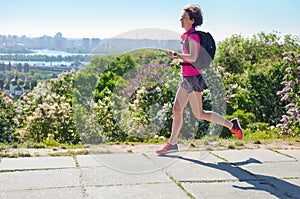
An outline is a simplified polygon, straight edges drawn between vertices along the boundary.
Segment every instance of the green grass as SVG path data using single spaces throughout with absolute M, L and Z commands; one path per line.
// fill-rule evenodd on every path
M 85 155 L 89 154 L 89 151 L 85 149 L 81 149 L 83 150 L 70 150 L 63 152 L 56 152 L 48 154 L 51 156 L 72 156 L 81 155 Z
M 2 153 L 1 151 L 0 156 L 0 157 L 4 158 L 3 157 L 13 158 L 24 157 L 31 157 L 31 155 L 29 153 L 25 152 L 26 153 L 22 152 L 17 152 L 9 154 L 10 153 Z
M 26 142 L 22 143 L 0 143 L 0 151 L 5 150 L 11 148 L 27 148 L 44 149 L 48 149 L 57 148 L 59 147 L 65 149 L 75 149 L 84 148 L 84 145 L 82 144 L 78 144 L 74 145 L 70 144 L 61 144 L 59 143 L 53 144 L 53 142 L 49 143 L 50 142 L 35 143 L 37 142 Z

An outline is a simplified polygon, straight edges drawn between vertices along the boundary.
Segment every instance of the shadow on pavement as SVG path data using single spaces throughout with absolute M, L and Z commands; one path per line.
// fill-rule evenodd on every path
M 245 190 L 253 190 L 269 192 L 271 194 L 279 198 L 287 198 L 300 199 L 300 187 L 284 180 L 279 179 L 275 177 L 271 176 L 264 175 L 252 173 L 244 169 L 239 167 L 244 165 L 251 164 L 264 164 L 261 162 L 253 158 L 249 158 L 248 160 L 240 162 L 228 163 L 229 162 L 210 163 L 203 162 L 199 160 L 185 157 L 178 155 L 160 155 L 163 157 L 176 158 L 197 164 L 227 172 L 238 179 L 241 182 L 245 182 L 253 186 L 246 187 L 242 187 L 233 185 L 234 188 Z M 253 179 L 243 179 L 243 176 L 245 176 L 245 172 L 249 174 L 255 178 Z

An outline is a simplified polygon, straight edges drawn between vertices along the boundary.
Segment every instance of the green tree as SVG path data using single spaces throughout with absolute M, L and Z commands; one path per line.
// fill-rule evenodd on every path
M 294 36 L 288 35 L 283 38 L 277 33 L 275 32 L 267 34 L 267 33 L 262 32 L 255 35 L 251 38 L 244 38 L 239 35 L 234 35 L 219 43 L 214 64 L 219 67 L 223 78 L 224 84 L 228 99 L 227 102 L 227 114 L 230 115 L 238 110 L 242 110 L 246 113 L 254 113 L 255 115 L 254 122 L 265 122 L 271 125 L 276 125 L 280 119 L 284 109 L 285 103 L 281 102 L 279 96 L 276 95 L 276 91 L 283 88 L 281 81 L 283 77 L 284 69 L 282 59 L 282 54 L 287 50 L 291 50 L 300 51 L 299 38 Z

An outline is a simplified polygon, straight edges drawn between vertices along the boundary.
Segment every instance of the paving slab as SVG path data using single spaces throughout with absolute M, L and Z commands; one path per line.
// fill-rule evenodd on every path
M 74 187 L 80 187 L 80 171 L 77 169 L 56 169 L 54 170 L 45 170 L 27 171 L 5 172 L 0 172 L 0 192 L 10 191 L 42 189 L 51 188 Z
M 255 178 L 247 172 L 228 163 L 207 163 L 200 161 L 196 161 L 192 159 L 186 158 L 184 159 L 188 162 L 185 164 L 174 164 L 169 167 L 165 168 L 165 170 L 169 175 L 173 177 L 178 181 L 184 182 L 189 181 L 201 181 L 230 180 L 247 180 Z M 193 164 L 189 163 L 192 160 Z
M 277 179 L 272 179 L 272 177 L 269 181 L 267 178 L 267 183 L 272 185 L 272 187 L 274 187 L 278 190 L 291 198 L 300 198 L 300 179 L 291 179 L 287 180 Z
M 20 170 L 37 169 L 41 169 L 62 168 L 76 168 L 75 160 L 71 157 L 23 157 L 21 158 L 3 158 L 0 163 L 0 170 Z
M 300 189 L 300 178 L 296 178 L 298 179 L 286 179 L 284 180 L 290 183 L 299 187 Z M 299 195 L 300 195 L 300 194 L 299 193 Z
M 219 158 L 218 158 L 207 151 L 202 151 L 198 152 L 193 152 L 175 153 L 163 155 L 158 156 L 158 155 L 154 153 L 150 153 L 146 154 L 147 157 L 161 168 L 165 168 L 170 166 L 174 164 L 184 164 L 188 163 L 192 164 L 195 162 L 184 160 L 188 158 L 191 160 L 200 161 L 206 163 L 212 163 L 223 162 L 225 161 Z
M 141 184 L 133 185 L 111 186 L 91 187 L 87 187 L 86 190 L 88 198 L 95 199 L 106 199 L 110 198 L 119 199 L 153 199 L 151 198 L 160 199 L 164 199 L 168 198 L 177 199 L 187 199 L 189 198 L 184 191 L 177 186 L 173 183 L 158 183 L 156 184 Z
M 270 177 L 271 176 L 275 178 L 290 178 L 299 177 L 300 179 L 300 162 L 296 161 L 291 161 L 293 162 L 272 162 L 261 164 L 252 164 L 241 166 L 244 169 L 248 171 L 260 178 Z
M 229 180 L 250 179 L 254 178 L 246 172 L 226 162 L 207 152 L 203 153 L 195 152 L 188 152 L 181 155 L 175 153 L 169 154 L 162 156 L 147 155 L 151 160 L 163 168 L 166 173 L 174 178 L 178 181 L 184 182 L 185 181 L 199 181 L 203 180 L 207 181 L 222 180 Z
M 71 198 L 78 199 L 84 199 L 84 196 L 82 191 L 80 187 L 73 187 L 71 188 L 57 188 L 45 189 L 25 190 L 15 191 L 1 192 L 0 194 L 0 198 L 7 199 L 20 199 L 18 198 L 27 199 L 67 199 Z
M 298 160 L 300 160 L 300 150 L 278 150 L 279 152 L 293 157 L 294 158 Z
M 82 176 L 84 184 L 88 186 L 120 185 L 131 184 L 137 184 L 158 183 L 167 183 L 171 182 L 170 178 L 163 172 L 162 171 L 158 172 L 142 173 L 133 173 L 118 171 L 112 169 L 107 167 L 91 167 L 87 168 L 81 168 Z
M 97 156 L 100 156 L 98 155 L 79 155 L 77 156 L 76 157 L 77 161 L 79 166 L 82 167 L 95 167 L 104 166 L 97 158 Z
M 235 150 L 217 151 L 213 151 L 212 153 L 224 158 L 230 162 L 233 163 L 247 161 L 251 158 L 261 162 L 265 162 L 284 161 L 295 161 L 295 159 L 291 158 L 281 154 L 265 149 L 258 149 L 254 150 Z
M 255 181 L 240 182 L 236 181 L 237 182 L 225 182 L 203 183 L 182 183 L 182 186 L 191 194 L 198 199 L 205 199 L 210 198 L 208 199 L 233 198 L 249 198 L 253 199 L 272 198 L 287 198 L 281 192 L 275 189 L 268 185 Z
M 96 162 L 98 162 L 98 166 L 101 165 L 116 171 L 132 173 L 147 173 L 159 170 L 159 167 L 152 162 L 145 156 L 142 154 L 135 153 L 133 154 L 109 154 L 95 155 L 91 155 L 91 158 L 94 159 L 89 162 L 91 164 L 96 165 Z M 82 161 L 78 161 L 80 166 L 82 165 Z M 87 165 L 85 162 L 83 165 Z
M 175 164 L 179 164 L 180 165 L 184 163 L 185 164 L 187 163 L 181 159 L 182 155 L 182 153 L 174 153 L 166 155 L 160 156 L 155 153 L 148 153 L 144 155 L 161 170 L 166 169 L 166 168 L 171 166 Z

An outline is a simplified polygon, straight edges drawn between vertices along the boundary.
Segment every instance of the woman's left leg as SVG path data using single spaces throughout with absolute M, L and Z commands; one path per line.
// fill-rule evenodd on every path
M 191 92 L 188 97 L 189 102 L 193 113 L 195 117 L 199 120 L 204 120 L 221 125 L 228 128 L 229 129 L 231 129 L 233 125 L 232 122 L 229 121 L 220 115 L 212 111 L 209 111 L 203 110 L 202 105 L 202 93 L 200 92 Z

